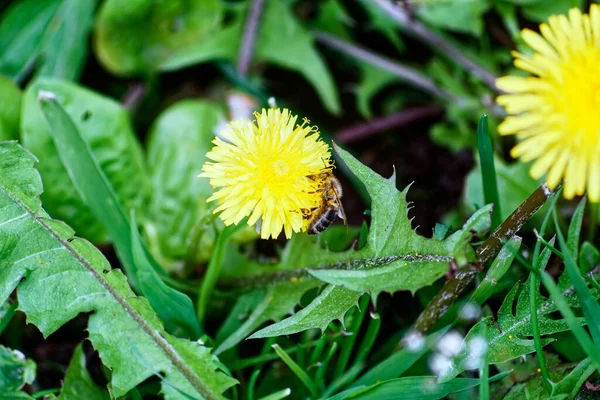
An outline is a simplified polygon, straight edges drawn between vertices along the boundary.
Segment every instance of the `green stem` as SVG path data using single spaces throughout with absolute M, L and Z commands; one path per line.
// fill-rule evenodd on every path
M 534 191 L 485 241 L 477 250 L 478 263 L 484 265 L 496 255 L 505 241 L 518 232 L 521 228 L 542 206 L 553 193 L 543 184 Z M 448 309 L 472 281 L 479 270 L 470 264 L 458 271 L 454 278 L 446 281 L 442 288 L 417 319 L 412 329 L 424 334 L 429 332 Z
M 305 371 L 277 344 L 273 344 L 273 348 L 277 354 L 282 360 L 292 371 L 300 380 L 307 388 L 311 394 L 313 398 L 317 398 L 317 389 L 314 383 Z
M 500 225 L 501 221 L 501 211 L 500 198 L 498 190 L 497 179 L 495 168 L 494 153 L 492 144 L 488 129 L 488 117 L 484 114 L 480 119 L 477 131 L 479 156 L 480 160 L 481 172 L 485 204 L 493 204 L 494 208 L 492 216 L 492 228 L 494 229 Z
M 225 248 L 229 238 L 239 229 L 243 226 L 244 222 L 241 222 L 237 225 L 231 225 L 224 228 L 221 232 L 217 234 L 217 238 L 212 256 L 207 268 L 198 296 L 197 305 L 197 313 L 199 321 L 202 323 L 204 320 L 210 297 L 219 277 L 225 252 Z
M 18 300 L 16 300 L 11 304 L 9 305 L 4 314 L 4 315 L 0 321 L 0 335 L 3 332 L 11 321 L 15 314 L 19 304 L 18 305 Z

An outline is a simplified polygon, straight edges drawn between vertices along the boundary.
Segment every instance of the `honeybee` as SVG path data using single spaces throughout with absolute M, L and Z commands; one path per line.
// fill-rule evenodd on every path
M 321 204 L 309 212 L 307 216 L 308 219 L 306 232 L 310 235 L 319 234 L 329 227 L 335 220 L 338 217 L 343 219 L 346 230 L 348 229 L 347 220 L 341 201 L 342 195 L 342 187 L 338 179 L 329 171 L 317 175 L 315 178 L 323 181 L 322 186 L 316 191 L 321 194 Z

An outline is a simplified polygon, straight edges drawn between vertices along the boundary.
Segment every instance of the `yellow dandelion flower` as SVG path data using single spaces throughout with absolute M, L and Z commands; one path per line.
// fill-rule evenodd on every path
M 263 239 L 275 238 L 284 230 L 287 238 L 291 238 L 292 232 L 306 231 L 304 218 L 310 210 L 318 206 L 321 200 L 321 194 L 317 191 L 321 184 L 319 174 L 331 171 L 332 164 L 329 146 L 321 140 L 317 128 L 308 125 L 306 118 L 302 124 L 296 124 L 297 116 L 292 115 L 288 109 L 263 109 L 261 113 L 255 113 L 255 121 L 232 121 L 213 141 L 214 147 L 207 155 L 208 160 L 204 165 L 200 177 L 208 177 L 213 188 L 220 188 L 207 201 L 219 201 L 215 210 L 226 225 L 237 224 L 244 218 L 249 216 L 247 223 L 251 226 L 260 223 L 260 234 Z
M 512 156 L 525 162 L 536 160 L 529 173 L 537 179 L 547 173 L 547 185 L 554 190 L 564 177 L 564 196 L 569 199 L 584 193 L 587 187 L 590 200 L 596 202 L 600 201 L 600 6 L 593 4 L 588 15 L 574 8 L 569 11 L 568 17 L 564 15 L 552 16 L 547 22 L 540 25 L 540 34 L 528 29 L 522 31 L 522 38 L 535 52 L 530 56 L 515 52 L 515 66 L 534 75 L 526 77 L 508 76 L 497 79 L 497 87 L 508 94 L 499 96 L 497 101 L 510 114 L 499 127 L 500 134 L 507 135 L 516 134 L 520 141 L 511 151 Z

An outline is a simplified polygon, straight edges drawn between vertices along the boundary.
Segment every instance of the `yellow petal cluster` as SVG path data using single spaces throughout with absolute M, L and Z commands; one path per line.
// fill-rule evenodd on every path
M 249 217 L 247 223 L 251 226 L 259 224 L 261 237 L 265 239 L 270 237 L 275 238 L 284 230 L 287 238 L 291 238 L 292 232 L 305 231 L 304 216 L 321 203 L 321 194 L 317 191 L 322 184 L 318 177 L 322 173 L 331 171 L 332 164 L 329 146 L 321 140 L 317 127 L 310 126 L 306 118 L 302 124 L 296 124 L 297 116 L 291 114 L 288 109 L 263 109 L 261 113 L 254 113 L 255 121 L 233 121 L 213 141 L 214 147 L 207 155 L 208 160 L 204 165 L 199 176 L 209 178 L 213 188 L 218 189 L 207 201 L 219 201 L 215 211 L 226 225 L 237 224 L 245 217 Z
M 540 34 L 528 29 L 522 31 L 522 39 L 534 50 L 531 55 L 515 52 L 515 66 L 531 74 L 525 77 L 509 76 L 497 79 L 497 87 L 507 93 L 498 97 L 497 102 L 504 107 L 509 115 L 499 127 L 499 132 L 504 135 L 517 135 L 519 142 L 511 151 L 512 156 L 526 162 L 535 160 L 529 173 L 536 179 L 547 174 L 547 185 L 553 189 L 563 180 L 565 197 L 569 199 L 587 192 L 591 201 L 598 202 L 600 198 L 600 6 L 592 4 L 588 14 L 582 14 L 580 10 L 572 8 L 567 15 L 550 16 L 548 22 L 540 25 Z

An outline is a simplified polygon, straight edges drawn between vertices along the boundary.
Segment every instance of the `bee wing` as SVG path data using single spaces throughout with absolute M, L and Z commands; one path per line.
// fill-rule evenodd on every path
M 347 217 L 344 210 L 343 206 L 339 197 L 337 197 L 336 200 L 338 207 L 338 217 L 343 219 L 344 225 L 346 229 L 346 233 L 348 233 L 348 228 Z

